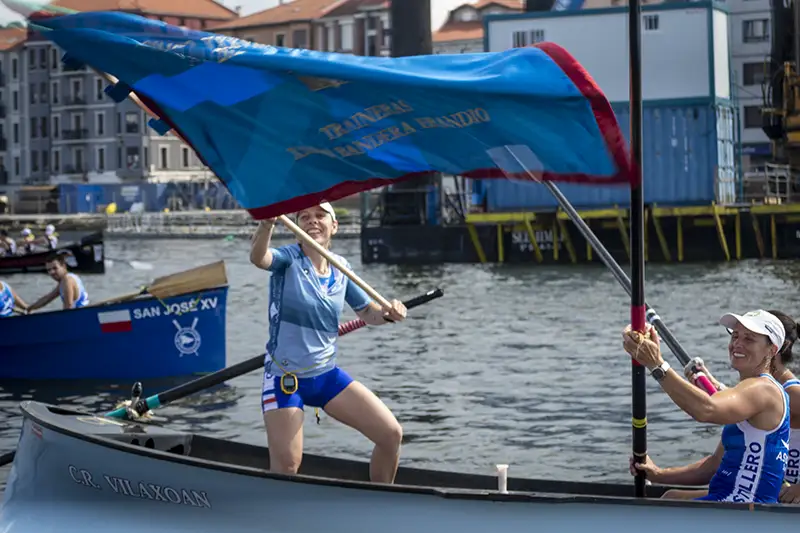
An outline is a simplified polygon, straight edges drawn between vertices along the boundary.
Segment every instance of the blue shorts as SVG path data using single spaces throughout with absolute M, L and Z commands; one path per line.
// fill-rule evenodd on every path
M 313 407 L 324 408 L 327 403 L 335 397 L 353 381 L 352 377 L 338 366 L 331 370 L 314 377 L 297 377 L 298 385 L 297 391 L 292 394 L 288 395 L 281 390 L 280 383 L 280 376 L 275 376 L 265 370 L 262 390 L 262 413 L 277 409 L 291 407 L 303 409 L 305 404 Z

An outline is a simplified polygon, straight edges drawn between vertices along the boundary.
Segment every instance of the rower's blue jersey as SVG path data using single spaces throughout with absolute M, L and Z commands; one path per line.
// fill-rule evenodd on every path
M 795 485 L 800 479 L 800 428 L 792 428 L 791 431 L 789 454 L 786 471 L 785 480 Z M 787 381 L 782 385 L 786 391 L 793 386 L 800 386 L 800 379 L 794 378 Z
M 782 385 L 769 374 L 759 375 L 772 381 L 781 390 L 784 405 L 782 421 L 772 430 L 762 430 L 754 427 L 746 421 L 724 426 L 722 433 L 722 443 L 725 451 L 720 466 L 709 484 L 709 495 L 701 499 L 718 501 L 776 503 L 782 486 L 787 464 L 790 434 L 790 412 L 788 396 Z
M 340 271 L 331 265 L 329 276 L 319 277 L 311 261 L 303 252 L 298 243 L 270 249 L 273 257 L 270 269 L 269 339 L 266 346 L 265 368 L 272 374 L 279 377 L 286 371 L 294 373 L 299 377 L 312 377 L 326 372 L 336 367 L 336 343 L 338 336 L 339 317 L 346 302 L 355 312 L 364 309 L 371 301 L 370 297 L 359 287 L 353 283 Z M 343 257 L 332 254 L 338 261 L 349 269 L 350 265 Z
M 0 317 L 10 317 L 13 313 L 14 303 L 14 298 L 9 286 L 4 282 L 0 281 Z
M 81 279 L 76 275 L 72 273 L 68 273 L 67 276 L 72 277 L 76 282 L 78 286 L 79 291 L 79 295 L 77 299 L 73 302 L 73 308 L 79 308 L 87 306 L 89 303 L 89 299 L 88 294 Z M 64 299 L 63 290 L 60 286 L 59 291 L 59 295 L 63 303 Z

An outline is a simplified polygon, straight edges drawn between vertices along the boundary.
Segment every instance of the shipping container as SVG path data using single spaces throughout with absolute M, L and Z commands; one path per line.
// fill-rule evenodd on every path
M 734 157 L 734 124 L 732 107 L 710 102 L 706 104 L 678 105 L 653 105 L 647 102 L 643 107 L 643 157 L 644 203 L 668 206 L 706 205 L 712 202 L 729 203 L 735 200 L 736 187 Z M 544 185 L 533 182 L 492 179 L 481 181 L 473 190 L 473 198 L 480 203 L 484 202 L 489 212 L 545 210 L 554 210 L 559 204 Z M 559 188 L 576 208 L 628 207 L 630 203 L 630 189 L 626 186 L 599 186 L 557 183 Z M 622 132 L 628 142 L 630 129 L 628 104 L 613 105 Z

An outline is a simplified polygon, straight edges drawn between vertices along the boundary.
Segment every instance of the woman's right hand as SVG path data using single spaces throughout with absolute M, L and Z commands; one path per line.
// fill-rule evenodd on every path
M 640 470 L 646 473 L 646 479 L 654 483 L 657 483 L 662 471 L 647 455 L 645 458 L 645 462 L 636 464 L 633 455 L 630 458 L 630 463 L 629 467 L 631 475 L 635 477 Z

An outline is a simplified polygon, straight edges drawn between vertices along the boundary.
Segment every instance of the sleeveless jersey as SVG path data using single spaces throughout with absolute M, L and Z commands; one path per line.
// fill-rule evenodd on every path
M 13 314 L 14 298 L 8 285 L 4 282 L 0 281 L 0 317 L 8 317 Z
M 46 237 L 48 242 L 48 245 L 50 250 L 54 250 L 57 248 L 58 242 L 58 238 L 54 236 L 51 235 Z
M 72 273 L 68 273 L 67 276 L 72 277 L 76 282 L 78 286 L 79 291 L 79 295 L 77 299 L 73 302 L 73 308 L 79 308 L 89 305 L 89 298 L 82 281 L 78 276 Z M 59 292 L 62 303 L 64 300 L 63 289 L 59 287 Z
M 800 481 L 800 428 L 792 428 L 789 449 L 789 454 L 785 478 L 789 483 L 796 484 Z M 800 379 L 794 378 L 787 381 L 783 384 L 784 389 L 794 386 L 800 386 Z
M 326 372 L 336 367 L 336 343 L 338 336 L 339 317 L 346 302 L 355 312 L 364 308 L 372 301 L 368 295 L 331 264 L 329 276 L 318 276 L 313 265 L 297 243 L 276 248 L 269 248 L 274 258 L 269 269 L 271 273 L 269 303 L 269 339 L 266 346 L 265 370 L 275 376 L 281 376 L 286 371 L 294 373 L 299 377 L 312 377 Z M 343 257 L 333 254 L 348 269 L 350 264 Z
M 759 377 L 766 377 L 779 387 L 783 396 L 783 416 L 776 428 L 768 431 L 755 428 L 747 421 L 724 426 L 721 439 L 725 451 L 720 466 L 709 484 L 709 496 L 703 499 L 740 503 L 744 502 L 777 503 L 785 474 L 788 457 L 790 433 L 790 412 L 788 395 L 782 385 L 769 374 L 765 373 Z

